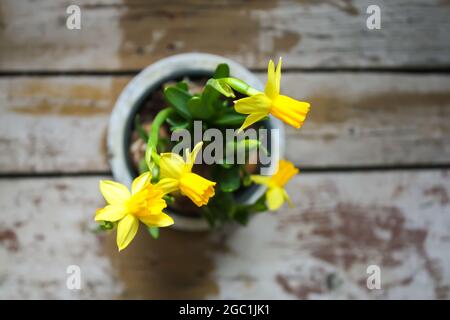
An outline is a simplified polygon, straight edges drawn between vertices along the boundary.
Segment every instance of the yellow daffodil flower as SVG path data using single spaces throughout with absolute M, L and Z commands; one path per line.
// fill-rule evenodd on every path
M 296 128 L 300 128 L 302 125 L 310 108 L 310 104 L 306 102 L 298 101 L 287 96 L 280 95 L 280 90 L 281 68 L 282 61 L 280 57 L 276 70 L 275 69 L 274 62 L 270 59 L 268 66 L 268 77 L 264 92 L 264 93 L 258 91 L 250 96 L 235 101 L 235 110 L 240 113 L 249 115 L 244 122 L 239 130 L 239 132 L 256 122 L 271 114 L 283 121 Z
M 117 227 L 117 244 L 119 251 L 127 247 L 133 239 L 137 233 L 140 221 L 150 227 L 164 227 L 172 225 L 174 223 L 173 219 L 162 211 L 167 205 L 163 198 L 164 193 L 161 189 L 150 183 L 151 176 L 149 172 L 142 174 L 132 182 L 131 194 L 127 187 L 117 182 L 106 180 L 100 181 L 100 190 L 108 205 L 96 211 L 95 221 L 101 221 L 118 222 Z
M 202 146 L 203 142 L 199 142 L 190 154 L 186 149 L 186 163 L 180 155 L 173 153 L 162 153 L 159 162 L 161 180 L 156 184 L 167 193 L 180 190 L 182 194 L 188 197 L 199 207 L 207 204 L 210 198 L 215 195 L 214 187 L 216 183 L 206 179 L 192 172 L 192 168 L 198 153 Z
M 279 209 L 283 204 L 286 199 L 291 206 L 292 203 L 284 187 L 287 182 L 300 171 L 290 162 L 285 160 L 280 160 L 278 165 L 278 169 L 276 173 L 272 176 L 268 176 L 252 175 L 251 180 L 255 183 L 265 185 L 268 189 L 266 193 L 266 200 L 269 210 L 274 211 Z

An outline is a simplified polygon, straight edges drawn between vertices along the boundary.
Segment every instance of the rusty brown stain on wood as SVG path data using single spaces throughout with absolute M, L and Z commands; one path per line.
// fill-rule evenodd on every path
M 280 48 L 282 52 L 283 51 L 287 51 L 291 48 L 292 48 L 301 42 L 301 38 L 302 38 L 301 34 L 294 32 L 290 31 L 286 31 L 281 34 L 282 35 L 276 36 L 274 36 L 274 48 Z M 274 58 L 277 59 L 276 55 Z
M 375 259 L 381 259 L 377 263 L 383 267 L 399 267 L 405 262 L 397 253 L 402 252 L 408 255 L 410 250 L 414 250 L 415 254 L 422 259 L 424 269 L 429 275 L 433 281 L 436 298 L 446 298 L 450 293 L 450 287 L 443 284 L 442 266 L 439 261 L 431 259 L 426 250 L 425 243 L 428 233 L 427 229 L 414 229 L 406 226 L 405 214 L 399 208 L 392 206 L 380 206 L 374 205 L 366 206 L 349 203 L 339 203 L 335 206 L 328 208 L 308 208 L 299 215 L 289 217 L 287 216 L 282 219 L 279 227 L 282 230 L 293 223 L 309 224 L 311 228 L 307 236 L 300 231 L 297 239 L 303 240 L 307 237 L 318 237 L 325 240 L 308 246 L 301 250 L 309 250 L 312 256 L 349 271 L 356 264 L 368 265 Z M 404 283 L 408 279 L 403 279 L 400 284 Z M 360 278 L 361 283 L 367 279 Z M 389 286 L 396 286 L 392 282 Z M 385 235 L 380 237 L 380 232 Z
M 407 275 L 403 277 L 399 277 L 399 279 L 393 280 L 383 283 L 382 288 L 382 290 L 386 291 L 397 287 L 402 287 L 410 285 L 413 281 L 415 276 L 411 275 Z M 365 278 L 361 278 L 358 282 L 358 284 L 362 287 L 366 287 L 367 285 L 367 279 Z
M 312 235 L 319 236 L 330 240 L 333 245 L 321 246 L 312 249 L 312 255 L 333 264 L 340 265 L 347 270 L 356 263 L 366 263 L 370 261 L 371 249 L 382 253 L 381 265 L 386 266 L 398 266 L 403 262 L 396 257 L 395 252 L 413 246 L 418 250 L 423 246 L 427 234 L 426 230 L 406 229 L 405 224 L 405 216 L 397 207 L 362 206 L 349 203 L 340 203 L 336 207 L 321 211 L 312 209 L 303 213 L 304 221 L 311 222 L 319 219 L 320 223 L 314 224 Z M 381 230 L 390 235 L 385 238 L 379 236 L 375 229 Z M 356 244 L 360 247 L 365 248 L 364 252 L 352 250 Z M 336 225 L 332 223 L 332 216 L 336 216 L 340 222 Z M 303 234 L 297 235 L 302 238 Z
M 68 189 L 69 188 L 67 184 L 63 183 L 55 183 L 54 188 L 59 191 L 64 191 Z
M 55 115 L 62 116 L 80 116 L 78 117 L 94 116 L 100 114 L 108 113 L 112 110 L 97 107 L 93 106 L 89 107 L 81 107 L 78 105 L 71 105 L 65 104 L 58 106 L 52 103 L 42 102 L 39 104 L 34 106 L 26 107 L 19 107 L 11 108 L 11 110 L 17 113 L 26 114 L 37 116 Z
M 334 7 L 348 14 L 349 15 L 355 16 L 359 14 L 359 10 L 355 7 L 352 0 L 302 0 L 298 0 L 299 4 L 311 6 L 314 5 L 316 6 L 319 5 L 329 5 Z
M 51 82 L 34 80 L 23 82 L 23 86 L 12 90 L 10 100 L 21 101 L 19 106 L 15 106 L 10 108 L 13 112 L 38 116 L 54 115 L 63 116 L 75 116 L 84 117 L 110 113 L 115 101 L 129 79 L 129 78 L 111 78 L 109 86 L 96 85 L 77 83 L 60 84 Z
M 444 185 L 433 185 L 432 187 L 428 188 L 424 191 L 424 195 L 432 197 L 436 199 L 441 205 L 445 205 L 449 204 L 450 200 L 450 198 Z
M 15 252 L 19 250 L 19 244 L 16 233 L 11 229 L 2 229 L 4 230 L 0 230 L 0 245 L 3 245 L 8 251 Z
M 363 97 L 357 98 L 348 98 L 340 95 L 324 94 L 311 95 L 303 99 L 311 103 L 311 111 L 309 116 L 309 120 L 317 123 L 326 123 L 330 124 L 337 123 L 341 123 L 364 113 L 365 117 L 368 111 L 389 116 L 396 116 L 394 120 L 398 121 L 398 116 L 404 117 L 412 115 L 415 113 L 426 115 L 428 111 L 423 107 L 428 106 L 440 107 L 441 117 L 450 117 L 450 91 L 444 92 L 428 92 L 424 93 L 414 92 L 385 92 L 377 94 L 369 94 Z M 405 107 L 411 111 L 404 113 Z M 370 122 L 370 117 L 365 120 Z M 447 127 L 450 129 L 450 122 Z
M 99 145 L 99 151 L 103 159 L 102 159 L 104 163 L 108 163 L 110 158 L 110 157 L 107 144 L 108 134 L 108 128 L 105 128 L 103 131 Z
M 326 292 L 326 289 L 324 285 L 327 282 L 323 281 L 319 281 L 318 277 L 305 279 L 302 277 L 292 277 L 288 275 L 278 274 L 274 277 L 276 281 L 284 291 L 288 293 L 293 295 L 299 299 L 306 299 L 312 294 L 318 294 Z
M 273 27 L 266 31 L 260 17 L 256 13 L 260 11 L 267 11 L 277 6 L 277 1 L 240 2 L 232 4 L 203 2 L 186 6 L 169 3 L 163 3 L 147 5 L 135 0 L 124 0 L 125 8 L 120 17 L 120 29 L 122 33 L 122 43 L 117 55 L 121 64 L 137 68 L 168 55 L 185 52 L 205 52 L 223 55 L 261 51 L 261 36 L 266 43 L 272 43 L 263 54 L 278 54 L 288 52 L 298 44 L 301 38 L 300 34 L 293 31 L 279 30 L 273 31 Z M 197 23 L 203 27 L 199 30 L 195 30 Z M 266 57 L 257 57 L 262 61 Z
M 159 240 L 153 240 L 141 224 L 138 234 L 129 247 L 119 253 L 115 241 L 115 235 L 111 234 L 106 238 L 104 247 L 107 256 L 109 256 L 120 280 L 125 285 L 125 291 L 120 298 L 129 299 L 135 298 L 154 299 L 199 299 L 218 294 L 220 288 L 213 278 L 214 264 L 212 255 L 217 249 L 217 244 L 213 241 L 208 233 L 192 233 L 166 229 L 162 229 Z
M 41 81 L 33 79 L 27 79 L 21 88 L 13 89 L 14 97 L 17 98 L 27 98 L 34 97 L 38 98 L 47 97 L 64 98 L 68 97 L 77 99 L 100 100 L 110 99 L 111 93 L 108 89 L 81 83 L 73 82 L 67 84 L 63 82 L 59 82 L 56 80 L 52 79 L 53 81 L 49 82 L 42 79 Z
M 406 188 L 402 185 L 398 185 L 394 190 L 392 196 L 393 199 L 395 199 L 402 195 L 405 189 Z
M 434 290 L 436 299 L 449 299 L 450 293 L 450 286 L 443 284 L 444 276 L 442 266 L 440 262 L 434 259 L 430 259 L 427 255 L 426 250 L 424 246 L 420 247 L 420 252 L 422 256 L 426 257 L 425 262 L 425 267 L 434 283 Z

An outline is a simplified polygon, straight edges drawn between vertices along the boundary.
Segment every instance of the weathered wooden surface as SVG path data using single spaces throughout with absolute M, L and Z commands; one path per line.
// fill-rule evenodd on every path
M 269 57 L 283 55 L 287 67 L 318 68 L 344 68 L 348 67 L 383 68 L 437 68 L 450 66 L 450 6 L 446 0 L 412 0 L 382 1 L 358 0 L 244 1 L 169 1 L 108 0 L 78 1 L 82 14 L 82 30 L 66 29 L 66 8 L 70 3 L 62 1 L 19 1 L 9 0 L 0 2 L 0 69 L 9 71 L 54 70 L 120 70 L 139 69 L 161 58 L 175 53 L 197 51 L 221 54 L 234 59 L 252 68 L 265 68 Z M 369 30 L 366 26 L 366 8 L 373 3 L 381 6 L 381 30 Z
M 310 102 L 312 107 L 309 119 L 301 130 L 287 128 L 287 157 L 301 167 L 410 165 L 419 164 L 448 164 L 450 157 L 450 75 L 363 74 L 341 73 L 293 74 L 287 73 L 283 79 L 282 88 L 285 93 Z M 105 142 L 108 121 L 111 110 L 118 95 L 130 78 L 105 76 L 83 76 L 75 77 L 66 76 L 62 77 L 0 77 L 0 173 L 57 172 L 96 172 L 109 170 Z M 261 73 L 261 78 L 265 79 L 266 75 Z
M 101 240 L 93 232 L 95 225 L 92 221 L 92 209 L 102 205 L 101 200 L 97 193 L 99 177 L 88 179 L 83 178 L 61 179 L 22 179 L 16 180 L 0 179 L 0 299 L 74 299 L 79 298 L 102 299 L 112 298 L 121 291 L 120 284 L 112 276 L 112 269 L 109 259 L 105 257 L 101 249 Z M 81 268 L 82 290 L 67 290 L 67 267 L 74 264 Z
M 446 170 L 358 173 L 308 174 L 300 175 L 289 184 L 288 192 L 293 195 L 297 207 L 272 214 L 261 214 L 252 220 L 247 228 L 233 228 L 217 234 L 180 232 L 164 229 L 158 241 L 152 240 L 143 228 L 134 242 L 119 255 L 115 246 L 113 234 L 99 237 L 92 233 L 94 208 L 104 204 L 96 187 L 100 177 L 21 179 L 0 179 L 0 210 L 5 218 L 0 221 L 0 298 L 222 298 L 226 299 L 247 298 L 365 298 L 369 299 L 406 298 L 450 298 L 450 257 L 447 253 L 450 240 L 450 172 Z M 66 269 L 69 264 L 81 266 L 82 286 L 81 291 L 69 291 L 66 286 Z M 366 286 L 368 265 L 378 265 L 381 269 L 381 290 L 368 290 Z
M 189 298 L 279 298 L 296 299 L 313 298 L 400 299 L 405 298 L 450 299 L 450 173 L 449 169 L 394 171 L 390 170 L 364 171 L 363 167 L 450 166 L 450 76 L 445 72 L 450 66 L 450 2 L 442 0 L 382 1 L 356 0 L 240 1 L 200 1 L 78 0 L 82 12 L 82 31 L 66 29 L 67 3 L 62 1 L 0 0 L 0 298 Z M 93 211 L 104 204 L 98 189 L 99 174 L 109 174 L 105 135 L 112 105 L 134 72 L 167 55 L 193 51 L 216 53 L 231 58 L 258 72 L 262 80 L 268 59 L 283 56 L 282 92 L 312 104 L 310 116 L 302 130 L 287 129 L 286 156 L 300 167 L 336 169 L 331 172 L 300 174 L 287 187 L 297 207 L 255 217 L 247 228 L 232 228 L 216 233 L 189 233 L 163 229 L 159 241 L 152 240 L 142 227 L 133 244 L 119 255 L 112 235 L 94 233 Z M 382 291 L 366 289 L 366 268 L 373 264 L 380 266 Z M 381 8 L 381 30 L 366 29 L 367 5 L 378 4 Z M 81 267 L 82 290 L 67 290 L 68 265 Z M 361 168 L 356 172 L 339 172 L 340 167 Z M 402 73 L 412 68 L 421 72 Z M 12 178 L 15 173 L 29 177 Z
M 68 172 L 108 170 L 106 144 L 106 132 L 108 119 L 116 98 L 129 79 L 120 77 L 112 78 L 84 77 L 18 78 L 0 78 L 0 154 L 0 165 L 2 173 L 15 172 Z

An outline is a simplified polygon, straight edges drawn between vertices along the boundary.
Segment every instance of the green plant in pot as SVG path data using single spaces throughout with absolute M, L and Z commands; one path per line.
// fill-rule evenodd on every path
M 228 223 L 246 224 L 251 216 L 260 212 L 278 210 L 289 198 L 283 186 L 299 171 L 289 161 L 281 160 L 277 163 L 276 170 L 272 175 L 257 174 L 261 166 L 261 158 L 270 156 L 270 149 L 259 135 L 246 135 L 251 130 L 257 132 L 270 114 L 297 128 L 301 127 L 309 110 L 309 105 L 280 94 L 281 58 L 276 68 L 273 62 L 269 62 L 268 79 L 263 93 L 242 80 L 231 76 L 228 63 L 218 64 L 214 73 L 200 89 L 193 90 L 189 81 L 179 81 L 164 85 L 163 93 L 165 105 L 152 117 L 150 126 L 144 125 L 139 114 L 134 118 L 134 127 L 141 142 L 145 144 L 145 152 L 138 164 L 139 176 L 133 180 L 130 191 L 126 186 L 114 181 L 100 181 L 100 189 L 108 205 L 97 211 L 95 219 L 105 229 L 117 229 L 117 245 L 121 251 L 133 240 L 141 221 L 153 237 L 158 237 L 159 228 L 171 226 L 175 222 L 169 214 L 163 212 L 168 206 L 170 210 L 183 211 L 203 217 L 213 229 Z M 250 203 L 237 200 L 239 192 L 256 184 L 266 186 L 266 192 Z M 182 141 L 174 141 L 173 136 L 195 137 L 198 127 L 205 132 L 213 132 L 212 136 L 202 135 L 203 141 L 193 141 L 189 138 Z M 230 131 L 234 133 L 233 139 L 225 139 Z

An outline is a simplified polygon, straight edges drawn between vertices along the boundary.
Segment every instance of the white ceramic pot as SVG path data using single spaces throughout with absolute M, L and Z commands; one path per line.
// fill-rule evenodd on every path
M 130 187 L 135 175 L 129 156 L 129 140 L 135 116 L 144 101 L 153 90 L 157 90 L 162 84 L 168 81 L 185 76 L 211 76 L 219 63 L 225 63 L 229 64 L 231 76 L 241 79 L 258 90 L 263 90 L 263 85 L 259 79 L 243 66 L 229 59 L 215 55 L 200 53 L 186 53 L 165 58 L 147 67 L 130 81 L 117 100 L 110 118 L 107 142 L 112 172 L 115 180 Z M 283 156 L 284 130 L 283 124 L 277 119 L 270 117 L 265 126 L 269 129 L 278 129 L 279 138 L 271 140 L 269 147 L 272 162 L 268 171 L 274 172 L 278 160 Z M 166 210 L 175 220 L 174 228 L 182 230 L 196 231 L 209 230 L 209 225 L 203 217 L 188 216 L 176 211 Z M 265 191 L 265 187 L 254 185 L 236 196 L 236 201 L 245 204 L 254 203 Z

